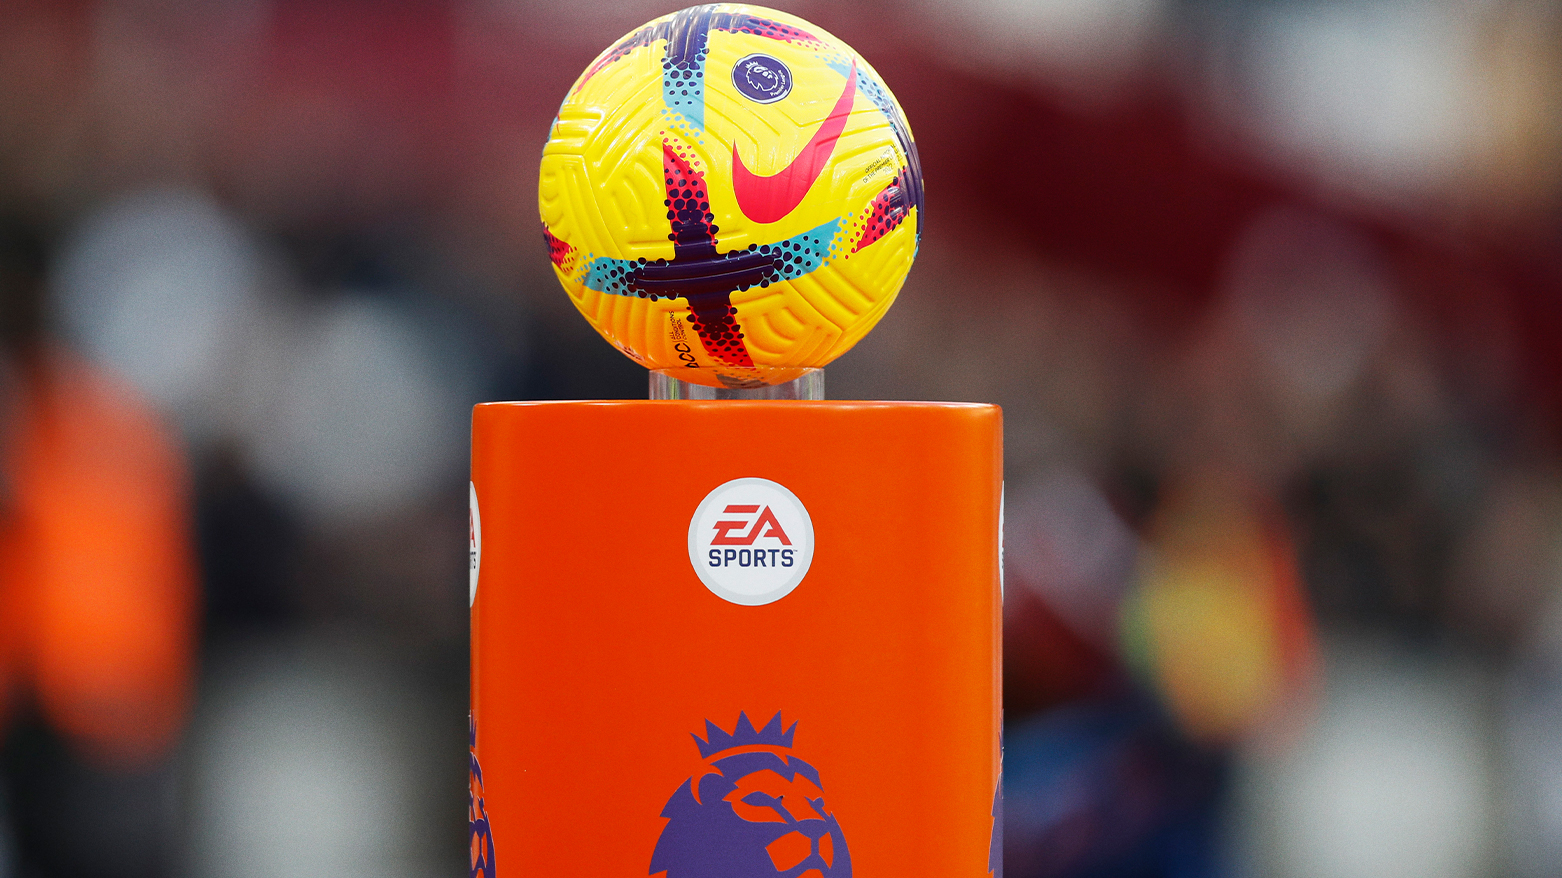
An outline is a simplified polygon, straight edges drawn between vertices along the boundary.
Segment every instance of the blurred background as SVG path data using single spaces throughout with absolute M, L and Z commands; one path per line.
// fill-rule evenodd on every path
M 830 397 L 993 401 L 1005 407 L 1007 469 L 1005 850 L 1008 876 L 1554 876 L 1562 872 L 1562 7 L 1518 0 L 813 0 L 775 3 L 848 40 L 877 66 L 913 122 L 928 185 L 922 252 L 899 302 L 875 332 L 829 369 Z M 535 170 L 552 113 L 572 80 L 611 40 L 674 6 L 642 0 L 7 0 L 0 31 L 0 876 L 462 874 L 467 640 L 463 535 L 469 406 L 493 398 L 645 397 L 645 372 L 593 335 L 553 280 L 537 228 Z

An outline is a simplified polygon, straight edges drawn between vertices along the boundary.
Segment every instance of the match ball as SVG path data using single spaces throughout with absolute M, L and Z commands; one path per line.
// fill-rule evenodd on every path
M 555 272 L 576 306 L 597 331 L 635 361 L 691 383 L 744 389 L 782 383 L 834 360 L 870 331 L 899 293 L 917 251 L 922 200 L 921 172 L 911 132 L 894 97 L 871 66 L 844 42 L 800 18 L 762 7 L 712 3 L 655 19 L 616 42 L 591 64 L 569 90 L 551 127 L 540 169 L 539 202 L 545 237 Z

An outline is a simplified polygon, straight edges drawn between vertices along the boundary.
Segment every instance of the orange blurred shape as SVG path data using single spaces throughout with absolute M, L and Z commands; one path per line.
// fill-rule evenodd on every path
M 188 473 L 178 445 L 156 415 L 131 389 L 72 356 L 56 351 L 44 355 L 18 379 L 6 420 L 4 524 L 0 526 L 0 635 L 6 644 L 0 669 L 12 685 L 30 681 L 46 719 L 92 756 L 124 768 L 146 763 L 165 753 L 182 726 L 190 703 L 197 592 L 189 517 Z
M 1222 743 L 1259 731 L 1285 732 L 1285 726 L 1295 726 L 1315 678 L 1316 648 L 1313 627 L 1300 584 L 1295 553 L 1283 519 L 1260 494 L 1221 474 L 1200 473 L 1175 484 L 1156 513 L 1135 590 L 1124 605 L 1123 639 L 1130 665 L 1150 679 L 1183 729 L 1197 739 Z

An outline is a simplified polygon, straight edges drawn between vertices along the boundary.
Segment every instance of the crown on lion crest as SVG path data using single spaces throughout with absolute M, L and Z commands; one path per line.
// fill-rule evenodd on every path
M 797 722 L 783 730 L 781 712 L 777 712 L 763 728 L 756 729 L 744 712 L 740 712 L 736 727 L 730 734 L 709 720 L 706 720 L 706 739 L 702 739 L 696 734 L 692 734 L 702 758 L 707 759 L 724 751 L 743 746 L 756 745 L 776 746 L 791 749 Z

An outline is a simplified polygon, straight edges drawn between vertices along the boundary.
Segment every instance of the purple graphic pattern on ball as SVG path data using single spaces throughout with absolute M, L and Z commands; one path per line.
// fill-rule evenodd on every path
M 666 878 L 794 878 L 812 870 L 825 878 L 852 878 L 850 854 L 838 823 L 826 804 L 818 770 L 790 753 L 796 725 L 783 729 L 780 712 L 758 730 L 742 712 L 731 734 L 707 720 L 705 739 L 693 736 L 706 765 L 675 792 L 660 815 L 669 821 L 655 846 L 648 874 L 666 873 Z

